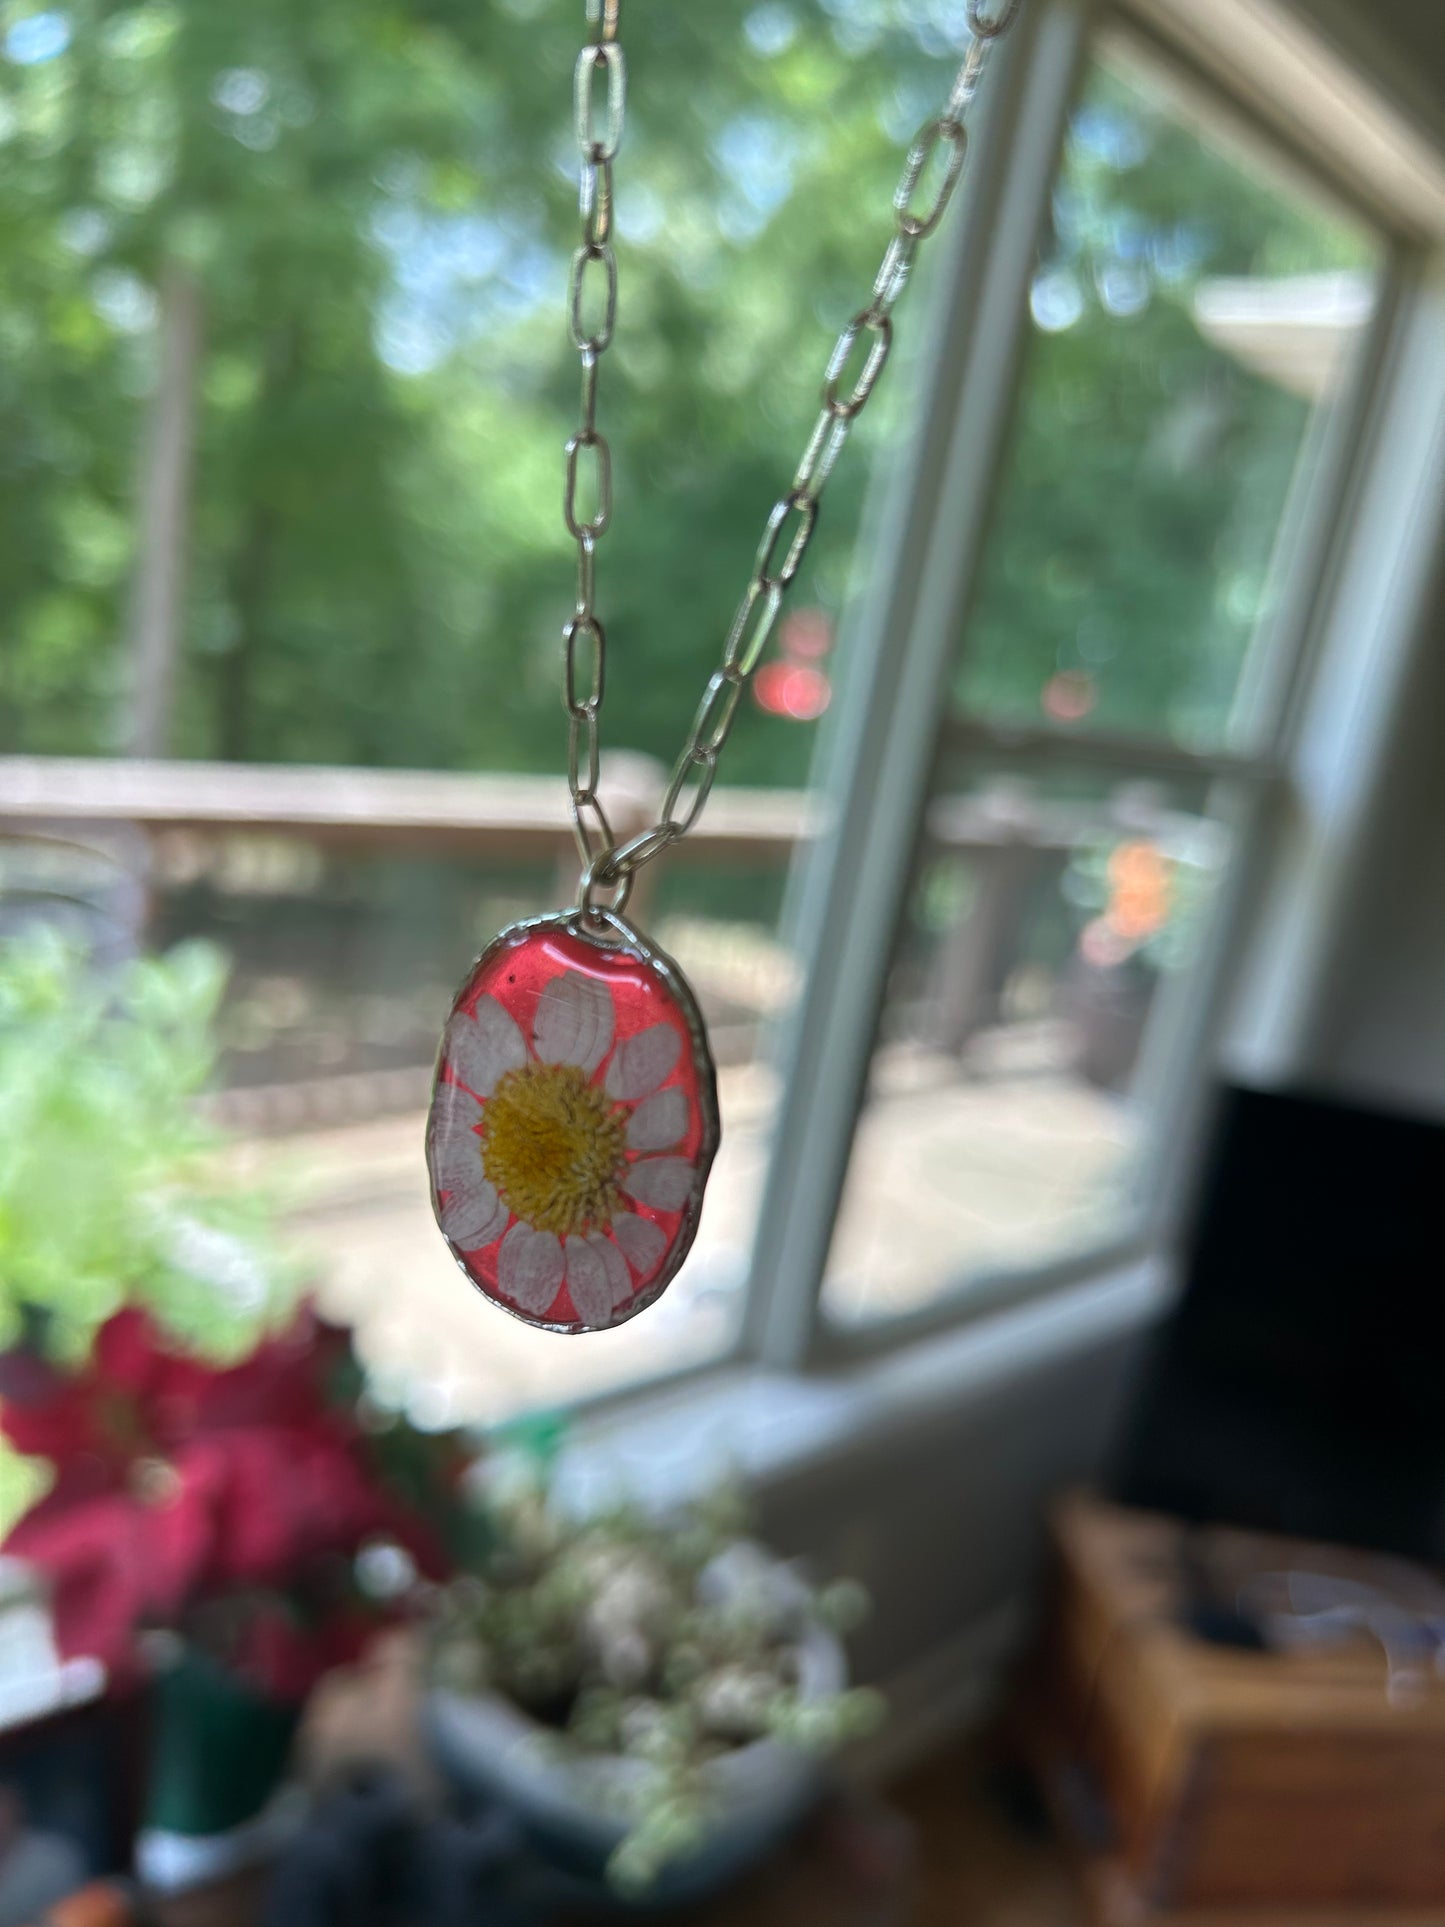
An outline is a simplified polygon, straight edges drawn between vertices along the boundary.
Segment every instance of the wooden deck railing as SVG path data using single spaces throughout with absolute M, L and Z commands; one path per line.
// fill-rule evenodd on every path
M 472 774 L 306 766 L 0 756 L 0 824 L 85 830 L 108 825 L 136 826 L 149 834 L 224 832 L 296 837 L 327 845 L 377 850 L 400 847 L 529 861 L 571 845 L 566 787 L 558 778 L 517 773 Z M 690 841 L 691 849 L 712 859 L 767 860 L 817 831 L 817 802 L 804 791 L 718 789 Z M 650 758 L 620 755 L 605 761 L 601 789 L 616 829 L 630 832 L 654 818 L 666 775 Z
M 424 849 L 434 854 L 530 861 L 572 851 L 565 786 L 558 778 L 519 773 L 468 773 L 116 759 L 0 756 L 0 832 L 73 834 L 77 842 L 104 829 L 138 829 L 150 838 L 175 833 L 280 837 L 349 850 Z M 1066 850 L 1105 831 L 1111 818 L 1106 806 L 1051 802 L 1002 787 L 935 799 L 926 828 L 932 842 L 959 850 L 1024 845 L 1039 849 Z M 784 862 L 798 843 L 813 839 L 823 827 L 823 801 L 809 791 L 719 787 L 685 846 L 698 864 Z M 651 759 L 626 753 L 603 759 L 602 794 L 619 836 L 655 820 L 666 772 Z
M 0 757 L 0 835 L 110 851 L 119 882 L 109 921 L 142 933 L 151 879 L 164 883 L 176 839 L 220 845 L 237 838 L 289 839 L 345 854 L 413 850 L 435 856 L 556 865 L 560 902 L 575 890 L 576 867 L 563 784 L 552 777 L 132 760 Z M 925 992 L 930 1038 L 943 1050 L 960 1051 L 980 1027 L 994 1020 L 1043 871 L 1060 869 L 1074 849 L 1114 830 L 1108 805 L 1052 802 L 1002 786 L 934 799 L 924 830 L 929 847 L 969 862 L 973 880 L 966 912 L 936 946 Z M 698 867 L 776 868 L 821 832 L 825 818 L 819 799 L 802 790 L 719 789 L 677 859 Z M 624 836 L 654 820 L 666 773 L 647 758 L 619 754 L 604 764 L 602 788 L 615 831 Z M 330 1094 L 296 1086 L 277 1100 L 280 1127 L 365 1111 L 379 1101 L 381 1087 L 370 1073 L 355 1090 L 341 1077 Z M 385 1109 L 422 1086 L 412 1072 L 387 1072 Z

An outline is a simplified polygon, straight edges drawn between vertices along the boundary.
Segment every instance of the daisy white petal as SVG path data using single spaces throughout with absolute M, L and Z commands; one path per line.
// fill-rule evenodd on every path
M 472 1131 L 481 1123 L 486 1107 L 474 1094 L 457 1083 L 445 1082 L 437 1087 L 434 1103 L 437 1121 L 438 1137 L 443 1133 L 457 1135 Z
M 500 1201 L 493 1186 L 479 1172 L 473 1182 L 452 1188 L 441 1207 L 439 1221 L 444 1234 L 455 1244 L 464 1249 L 476 1249 L 488 1244 L 501 1234 L 508 1221 L 509 1211 Z
M 570 1235 L 565 1242 L 566 1281 L 575 1311 L 584 1324 L 594 1330 L 611 1324 L 613 1308 L 612 1288 L 606 1265 L 591 1243 Z
M 667 1247 L 667 1235 L 653 1222 L 631 1213 L 620 1212 L 613 1215 L 611 1230 L 617 1243 L 632 1269 L 640 1277 L 647 1276 L 660 1261 Z
M 645 1099 L 633 1113 L 628 1123 L 626 1137 L 628 1147 L 634 1151 L 651 1152 L 672 1149 L 680 1143 L 686 1134 L 688 1118 L 687 1093 L 680 1087 L 675 1086 Z
M 499 1255 L 498 1273 L 501 1290 L 521 1308 L 540 1318 L 549 1309 L 563 1281 L 564 1263 L 560 1240 L 553 1234 L 539 1231 L 519 1220 L 503 1240 Z
M 659 1023 L 619 1042 L 608 1067 L 605 1080 L 606 1094 L 616 1100 L 634 1102 L 656 1090 L 672 1070 L 680 1054 L 682 1041 L 678 1031 L 671 1024 Z
M 542 1062 L 572 1064 L 591 1075 L 611 1045 L 614 1023 L 612 997 L 604 984 L 575 970 L 566 970 L 547 984 L 539 999 L 533 1030 L 533 1043 Z
M 449 1025 L 445 1041 L 445 1057 L 460 1081 L 481 1097 L 489 1097 L 504 1072 L 521 1067 L 527 1060 L 526 1042 L 516 1023 L 495 998 L 486 995 L 479 1000 L 473 1013 L 458 1012 Z
M 681 1158 L 643 1158 L 630 1167 L 623 1181 L 623 1188 L 637 1201 L 656 1209 L 671 1211 L 680 1209 L 686 1200 L 694 1181 L 694 1168 L 690 1162 Z
M 616 1244 L 600 1233 L 593 1232 L 586 1235 L 586 1243 L 600 1258 L 608 1277 L 612 1305 L 615 1310 L 632 1295 L 634 1286 L 626 1260 Z
M 470 1187 L 481 1175 L 482 1142 L 470 1122 L 455 1121 L 450 1114 L 438 1120 L 432 1150 L 433 1169 L 438 1189 L 449 1191 Z

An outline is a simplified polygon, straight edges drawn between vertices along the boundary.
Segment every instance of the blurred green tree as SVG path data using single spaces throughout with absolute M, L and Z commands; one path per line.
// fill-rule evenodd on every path
M 0 13 L 0 748 L 86 753 L 120 743 L 136 635 L 136 500 L 158 412 L 168 395 L 195 440 L 187 501 L 163 534 L 183 586 L 167 748 L 180 755 L 491 768 L 559 766 L 557 639 L 572 580 L 560 510 L 562 443 L 575 416 L 575 365 L 562 322 L 563 283 L 576 225 L 568 100 L 576 38 L 537 0 L 258 0 L 235 10 L 204 0 L 75 0 L 63 10 L 13 4 Z M 630 117 L 617 180 L 623 310 L 600 401 L 614 453 L 616 519 L 600 554 L 599 603 L 614 646 L 608 741 L 671 757 L 728 622 L 766 509 L 792 471 L 831 337 L 865 292 L 884 238 L 901 147 L 944 88 L 962 37 L 962 7 L 935 0 L 762 0 L 762 4 L 653 9 L 629 39 Z M 1198 731 L 1226 705 L 1306 408 L 1228 363 L 1193 327 L 1189 299 L 1201 276 L 1325 267 L 1361 254 L 1341 229 L 1216 155 L 1138 84 L 1097 74 L 1079 105 L 1043 259 L 1017 443 L 959 692 L 1002 711 L 1034 714 L 1057 667 L 1100 668 L 1101 715 Z M 856 445 L 835 479 L 796 602 L 838 614 L 869 462 Z M 801 781 L 812 731 L 753 711 L 728 758 L 731 781 Z M 876 450 L 907 412 L 909 347 L 923 333 L 917 290 L 885 392 L 858 439 Z M 177 286 L 196 302 L 200 346 L 194 361 L 157 349 Z
M 1055 715 L 1206 744 L 1225 733 L 1248 645 L 1267 611 L 1271 561 L 1292 477 L 1309 437 L 1310 400 L 1259 377 L 1201 334 L 1192 307 L 1201 282 L 1218 277 L 1265 279 L 1367 272 L 1372 255 L 1365 237 L 1321 206 L 1200 135 L 1194 118 L 1127 72 L 1095 71 L 1073 116 L 1031 300 L 1035 329 L 1025 365 L 1014 442 L 994 516 L 994 535 L 955 679 L 958 700 L 1005 718 L 1034 721 L 1051 708 L 1051 679 L 1065 678 Z

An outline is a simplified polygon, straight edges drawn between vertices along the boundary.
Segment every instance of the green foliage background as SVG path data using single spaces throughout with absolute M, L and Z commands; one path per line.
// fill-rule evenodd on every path
M 576 223 L 568 102 L 582 9 L 535 0 L 79 1 L 46 11 L 11 0 L 0 27 L 0 750 L 104 752 L 116 744 L 137 463 L 156 367 L 154 315 L 168 273 L 193 276 L 206 309 L 184 658 L 172 748 L 178 755 L 468 768 L 558 767 L 557 638 L 572 580 L 560 513 L 561 446 L 575 412 L 576 369 L 561 320 L 565 269 Z M 827 345 L 869 286 L 902 149 L 957 61 L 964 8 L 938 0 L 728 0 L 728 4 L 638 8 L 629 20 L 630 115 L 618 172 L 622 313 L 602 384 L 602 417 L 614 447 L 616 520 L 599 562 L 599 594 L 615 650 L 608 741 L 671 757 L 731 612 L 761 524 L 807 432 Z M 1203 342 L 1190 311 L 1201 278 L 1357 265 L 1366 251 L 1339 223 L 1203 145 L 1149 83 L 1096 71 L 1075 117 L 1040 269 L 1050 330 L 1033 330 L 1014 455 L 957 693 L 1002 713 L 1032 716 L 1055 668 L 1082 669 L 1097 681 L 1100 719 L 1204 737 L 1220 729 L 1246 641 L 1261 611 L 1268 552 L 1307 411 Z M 885 392 L 835 480 L 797 601 L 840 612 L 869 462 L 857 443 L 897 442 L 927 300 L 915 289 Z M 751 709 L 729 755 L 731 781 L 801 781 L 811 731 Z

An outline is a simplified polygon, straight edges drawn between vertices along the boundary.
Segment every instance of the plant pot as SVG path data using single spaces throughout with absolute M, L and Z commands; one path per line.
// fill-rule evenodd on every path
M 497 1804 L 513 1816 L 536 1852 L 555 1869 L 600 1886 L 609 1859 L 630 1828 L 622 1814 L 629 1791 L 646 1784 L 647 1766 L 624 1756 L 572 1756 L 558 1749 L 558 1736 L 503 1696 L 433 1690 L 425 1700 L 424 1719 L 434 1757 L 444 1777 L 462 1792 Z M 706 1838 L 695 1854 L 666 1864 L 644 1898 L 649 1907 L 691 1904 L 736 1879 L 780 1845 L 817 1803 L 825 1786 L 821 1761 L 772 1740 L 760 1740 L 723 1754 L 700 1770 L 712 1817 Z M 846 1685 L 846 1662 L 839 1642 L 822 1627 L 808 1626 L 795 1643 L 798 1687 L 803 1700 L 815 1702 L 838 1692 Z
M 300 1704 L 269 1698 L 201 1653 L 187 1648 L 155 1678 L 152 1689 L 153 1713 L 144 1819 L 135 1849 L 136 1871 L 147 1886 L 168 1893 L 210 1883 L 268 1856 L 288 1828 L 289 1818 L 280 1792 L 301 1710 Z
M 1074 1068 L 1095 1089 L 1125 1093 L 1136 1069 L 1159 976 L 1153 967 L 1136 957 L 1115 965 L 1096 965 L 1076 957 L 1067 982 L 1066 1009 L 1077 1025 L 1078 1037 Z

